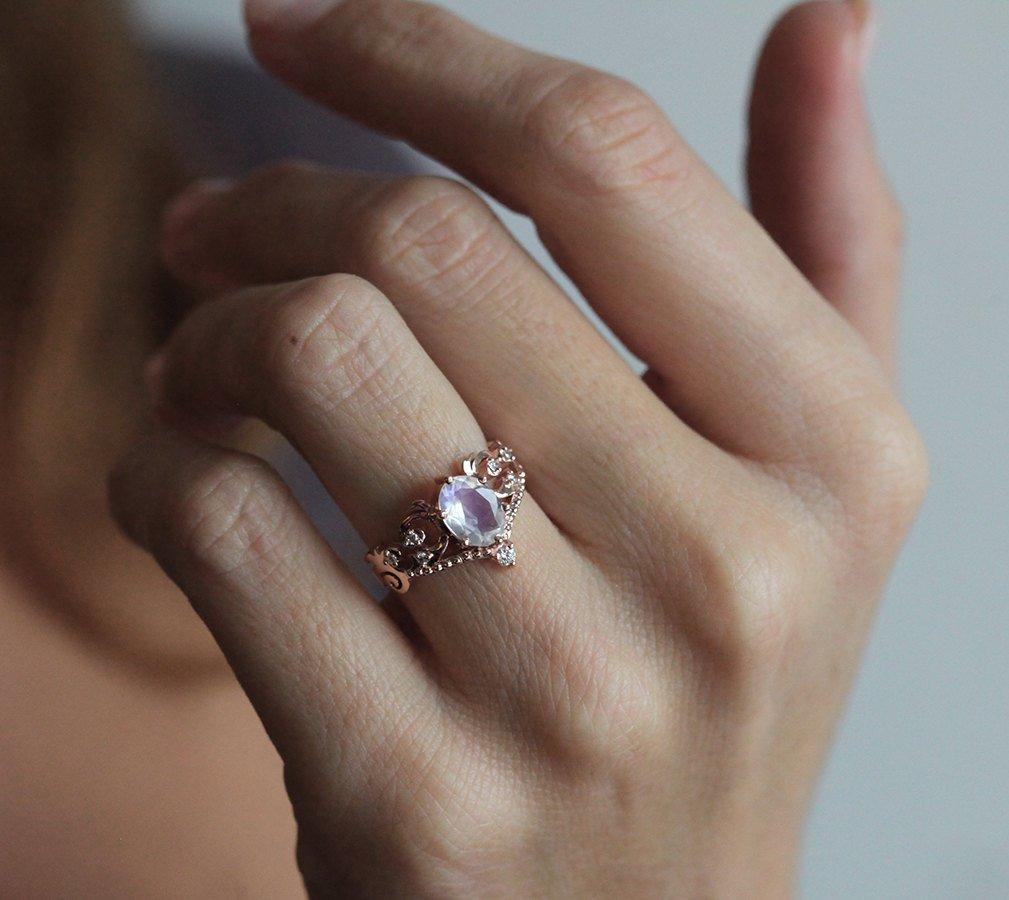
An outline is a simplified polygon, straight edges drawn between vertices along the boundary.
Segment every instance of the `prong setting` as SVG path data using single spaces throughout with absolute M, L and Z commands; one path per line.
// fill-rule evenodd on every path
M 462 461 L 462 474 L 445 476 L 434 480 L 441 487 L 438 504 L 416 501 L 401 524 L 399 543 L 377 546 L 366 556 L 380 580 L 396 592 L 405 592 L 413 579 L 451 568 L 461 563 L 479 559 L 493 558 L 503 567 L 514 566 L 516 556 L 511 534 L 515 518 L 525 492 L 525 474 L 513 451 L 499 442 L 492 442 L 487 448 L 474 453 Z

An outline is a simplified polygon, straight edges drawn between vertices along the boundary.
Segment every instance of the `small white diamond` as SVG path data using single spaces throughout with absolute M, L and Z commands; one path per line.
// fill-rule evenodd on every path
M 431 551 L 425 550 L 417 550 L 414 555 L 418 564 L 423 566 L 428 564 L 432 560 L 434 555 Z
M 512 492 L 518 487 L 518 479 L 514 471 L 509 471 L 503 477 L 501 485 L 503 491 L 508 492 Z
M 419 529 L 411 528 L 403 535 L 403 542 L 405 546 L 410 547 L 418 546 L 422 544 L 424 540 L 424 535 Z
M 502 446 L 498 451 L 498 458 L 506 462 L 512 462 L 515 458 L 514 450 L 508 447 Z
M 501 460 L 495 457 L 491 457 L 487 459 L 487 470 L 489 475 L 496 476 L 500 474 L 503 470 L 503 464 Z
M 516 558 L 516 552 L 514 546 L 509 540 L 501 544 L 497 549 L 495 556 L 498 563 L 503 566 L 510 566 L 515 564 Z

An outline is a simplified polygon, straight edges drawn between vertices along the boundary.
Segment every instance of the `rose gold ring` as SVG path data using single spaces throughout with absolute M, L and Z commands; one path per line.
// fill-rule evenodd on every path
M 514 565 L 516 556 L 510 533 L 525 491 L 525 473 L 511 449 L 496 441 L 461 461 L 462 474 L 439 479 L 441 486 L 436 505 L 422 500 L 414 502 L 401 524 L 396 542 L 374 546 L 365 557 L 383 584 L 398 593 L 405 593 L 416 578 L 444 570 L 471 560 L 493 558 L 502 566 Z

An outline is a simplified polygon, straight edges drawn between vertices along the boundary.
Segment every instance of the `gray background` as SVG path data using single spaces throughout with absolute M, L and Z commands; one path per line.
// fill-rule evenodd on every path
M 1009 623 L 1007 548 L 1009 505 L 1009 302 L 1009 170 L 1009 0 L 882 0 L 880 36 L 867 81 L 881 152 L 906 210 L 908 229 L 902 376 L 906 398 L 932 452 L 934 486 L 892 581 L 857 687 L 813 812 L 802 883 L 809 898 L 1009 898 L 1009 723 L 1006 684 Z M 501 0 L 450 0 L 445 4 L 486 27 L 533 47 L 585 61 L 629 77 L 649 90 L 728 185 L 741 194 L 740 157 L 743 142 L 743 111 L 750 69 L 762 35 L 783 4 L 737 0 L 675 2 L 652 0 L 551 0 L 538 3 Z M 143 22 L 159 37 L 245 54 L 236 0 L 137 0 Z M 543 259 L 528 222 L 505 216 L 524 241 Z

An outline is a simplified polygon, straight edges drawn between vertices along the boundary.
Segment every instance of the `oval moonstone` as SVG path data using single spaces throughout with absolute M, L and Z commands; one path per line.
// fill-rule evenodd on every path
M 460 541 L 471 546 L 484 547 L 492 545 L 505 527 L 505 513 L 496 494 L 474 476 L 454 476 L 442 486 L 439 493 L 438 504 L 445 525 L 451 534 Z

